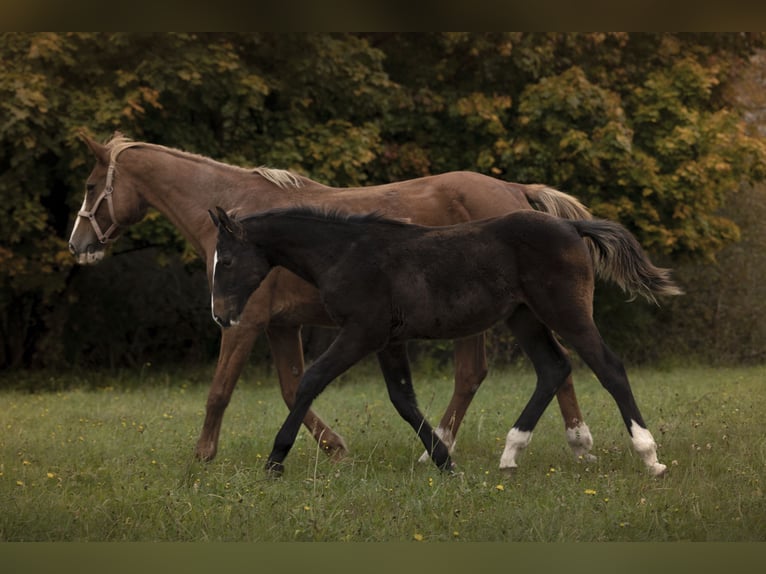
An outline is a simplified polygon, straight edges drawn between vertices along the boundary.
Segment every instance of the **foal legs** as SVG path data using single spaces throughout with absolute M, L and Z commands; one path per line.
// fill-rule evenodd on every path
M 659 463 L 657 455 L 657 446 L 650 431 L 648 430 L 636 403 L 622 361 L 605 345 L 591 317 L 582 317 L 583 327 L 576 330 L 558 331 L 578 353 L 594 372 L 599 380 L 616 402 L 624 422 L 631 437 L 634 449 L 642 459 L 651 475 L 660 476 L 666 472 L 666 465 Z
M 267 331 L 268 338 L 279 380 L 283 399 L 289 409 L 293 406 L 298 386 L 304 371 L 304 360 L 300 335 L 300 326 L 291 325 L 287 326 L 270 325 Z M 327 425 L 319 416 L 309 409 L 303 422 L 323 451 L 334 459 L 340 459 L 348 454 L 348 448 L 343 438 Z
M 453 465 L 450 456 L 448 448 L 430 426 L 417 406 L 415 393 L 413 388 L 406 344 L 393 344 L 378 352 L 378 358 L 386 383 L 390 399 L 399 414 L 415 431 L 424 445 L 429 456 L 440 470 L 451 470 Z
M 435 430 L 436 434 L 448 448 L 451 454 L 455 447 L 457 433 L 468 408 L 481 384 L 487 375 L 487 365 L 485 347 L 485 334 L 478 335 L 454 341 L 454 363 L 455 369 L 453 394 L 438 426 Z M 430 458 L 430 451 L 426 450 L 420 457 L 419 462 L 424 462 Z
M 484 333 L 478 335 L 454 341 L 454 358 L 455 372 L 454 391 L 449 404 L 435 432 L 449 449 L 450 453 L 454 451 L 458 430 L 469 406 L 487 374 L 487 366 Z M 597 458 L 589 453 L 593 443 L 591 433 L 583 418 L 576 396 L 571 374 L 558 389 L 556 396 L 565 426 L 566 439 L 576 459 L 593 460 Z M 418 462 L 426 462 L 430 457 L 426 450 L 421 456 Z
M 291 410 L 277 434 L 272 451 L 266 463 L 266 470 L 276 475 L 281 475 L 284 469 L 283 462 L 293 445 L 302 421 L 308 412 L 313 401 L 326 387 L 333 380 L 378 346 L 370 343 L 363 333 L 342 328 L 337 337 L 331 345 L 305 372 L 298 387 Z
M 520 306 L 510 318 L 508 322 L 518 343 L 533 363 L 537 376 L 536 389 L 521 414 L 507 435 L 505 448 L 500 461 L 500 470 L 509 471 L 517 467 L 516 458 L 523 449 L 527 447 L 531 439 L 533 430 L 542 414 L 560 388 L 570 376 L 571 365 L 566 353 L 558 343 L 549 329 L 542 324 L 526 306 Z

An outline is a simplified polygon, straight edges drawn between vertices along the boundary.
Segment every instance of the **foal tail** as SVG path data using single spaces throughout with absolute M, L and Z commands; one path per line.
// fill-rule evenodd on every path
M 670 278 L 671 270 L 655 267 L 636 239 L 624 226 L 608 220 L 592 219 L 588 220 L 569 221 L 581 236 L 589 238 L 595 249 L 590 250 L 594 259 L 596 271 L 601 278 L 615 283 L 633 298 L 640 295 L 649 301 L 657 304 L 656 296 L 682 295 L 684 291 Z
M 566 220 L 592 220 L 593 216 L 587 207 L 575 197 L 543 184 L 525 184 L 522 191 L 534 209 Z M 591 240 L 586 242 L 594 267 L 599 275 L 603 277 L 602 262 L 602 257 Z

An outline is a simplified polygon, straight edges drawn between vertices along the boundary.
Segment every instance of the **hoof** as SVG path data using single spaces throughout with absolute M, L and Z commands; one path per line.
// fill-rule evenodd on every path
M 649 472 L 652 477 L 657 478 L 664 477 L 667 473 L 667 466 L 661 463 L 657 463 L 649 467 Z
M 196 459 L 202 462 L 210 462 L 215 458 L 216 454 L 216 448 L 205 448 L 198 446 L 195 450 L 194 455 Z
M 517 466 L 513 466 L 511 467 L 502 467 L 501 466 L 500 471 L 503 476 L 507 478 L 511 478 L 515 476 L 518 467 Z
M 449 460 L 440 466 L 437 465 L 440 471 L 441 471 L 448 474 L 455 474 L 455 470 L 457 466 L 455 462 Z
M 585 454 L 577 455 L 576 459 L 578 462 L 591 463 L 598 461 L 598 457 L 592 454 L 588 453 Z
M 337 436 L 327 439 L 320 439 L 320 447 L 325 454 L 334 462 L 338 462 L 346 458 L 349 454 L 349 450 L 345 442 L 342 437 L 335 435 Z
M 279 478 L 283 476 L 284 472 L 284 465 L 279 462 L 268 460 L 265 466 L 265 469 L 268 476 L 272 478 Z

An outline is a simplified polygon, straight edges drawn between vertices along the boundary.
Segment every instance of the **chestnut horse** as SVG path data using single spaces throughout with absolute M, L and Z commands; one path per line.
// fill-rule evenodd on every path
M 212 276 L 216 231 L 207 213 L 215 206 L 249 212 L 299 205 L 308 205 L 354 213 L 378 211 L 390 217 L 428 226 L 439 226 L 492 217 L 520 210 L 536 209 L 567 218 L 590 218 L 589 212 L 575 198 L 545 186 L 510 183 L 472 172 L 455 172 L 387 184 L 358 188 L 332 188 L 284 170 L 235 167 L 206 157 L 150 143 L 132 141 L 117 133 L 105 146 L 83 137 L 97 161 L 87 180 L 84 198 L 68 244 L 78 263 L 91 264 L 102 259 L 107 245 L 118 238 L 122 230 L 142 220 L 150 206 L 168 218 L 188 241 L 206 264 L 209 280 Z M 314 287 L 286 270 L 277 269 L 252 296 L 237 328 L 223 330 L 218 361 L 206 404 L 206 414 L 195 451 L 197 458 L 210 461 L 216 455 L 223 416 L 245 363 L 258 335 L 266 332 L 285 403 L 291 408 L 305 366 L 299 332 L 302 324 L 333 326 Z M 452 450 L 455 438 L 466 411 L 487 372 L 483 333 L 454 341 L 455 390 L 436 432 Z M 556 393 L 565 425 L 565 435 L 575 457 L 591 458 L 592 437 L 579 408 L 571 378 Z M 303 422 L 327 453 L 343 456 L 348 451 L 344 440 L 310 409 Z
M 681 294 L 667 270 L 655 267 L 632 235 L 620 224 L 603 220 L 564 220 L 539 212 L 519 211 L 501 217 L 442 227 L 424 227 L 383 219 L 379 215 L 346 216 L 309 209 L 274 210 L 235 220 L 219 207 L 211 216 L 219 231 L 214 260 L 211 305 L 214 320 L 225 329 L 237 324 L 251 295 L 277 265 L 287 269 L 317 287 L 327 310 L 340 329 L 334 342 L 306 371 L 298 388 L 295 404 L 278 433 L 265 469 L 278 475 L 283 472 L 283 462 L 295 440 L 301 421 L 317 396 L 333 380 L 369 354 L 376 352 L 393 405 L 418 435 L 438 469 L 452 471 L 453 465 L 448 447 L 435 434 L 417 406 L 406 347 L 410 339 L 454 339 L 482 332 L 501 320 L 506 322 L 534 365 L 538 378 L 534 393 L 507 436 L 499 467 L 506 471 L 517 467 L 516 456 L 525 448 L 542 413 L 571 371 L 571 364 L 552 331 L 574 348 L 615 400 L 636 449 L 653 477 L 664 474 L 666 466 L 657 459 L 656 444 L 640 413 L 620 359 L 606 346 L 593 320 L 594 268 L 585 236 L 593 242 L 600 260 L 600 274 L 629 292 L 656 302 L 656 296 Z

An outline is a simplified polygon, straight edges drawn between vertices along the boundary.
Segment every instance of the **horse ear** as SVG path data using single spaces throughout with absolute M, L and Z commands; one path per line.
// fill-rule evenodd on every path
M 209 215 L 214 225 L 218 228 L 220 225 L 220 220 L 212 210 L 208 210 Z
M 109 152 L 105 146 L 93 140 L 85 134 L 81 132 L 80 137 L 84 141 L 91 151 L 96 157 L 99 162 L 105 166 L 109 164 Z
M 229 216 L 220 206 L 216 206 L 215 210 L 216 210 L 214 222 L 217 221 L 216 225 L 220 229 L 224 230 L 233 235 L 238 236 L 240 235 L 240 226 L 237 221 L 232 220 Z M 211 212 L 211 218 L 213 215 Z

